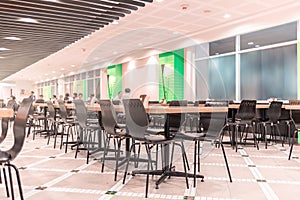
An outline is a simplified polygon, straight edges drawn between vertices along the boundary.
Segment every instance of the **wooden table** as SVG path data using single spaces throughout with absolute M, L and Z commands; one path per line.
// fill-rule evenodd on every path
M 9 118 L 14 116 L 14 113 L 13 109 L 9 108 L 0 108 L 0 118 Z

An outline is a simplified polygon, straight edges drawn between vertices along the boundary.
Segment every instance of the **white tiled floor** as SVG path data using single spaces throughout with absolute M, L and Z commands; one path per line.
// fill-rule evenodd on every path
M 278 145 L 271 145 L 265 150 L 261 144 L 261 149 L 257 150 L 252 146 L 243 147 L 236 152 L 228 146 L 225 146 L 228 159 L 233 179 L 232 183 L 229 182 L 221 149 L 215 148 L 208 149 L 208 153 L 201 161 L 201 173 L 206 177 L 204 182 L 197 181 L 197 188 L 186 189 L 184 178 L 175 178 L 167 179 L 160 185 L 159 189 L 155 189 L 155 181 L 159 177 L 150 177 L 149 199 L 252 199 L 285 199 L 294 200 L 299 199 L 300 193 L 300 175 L 299 171 L 300 167 L 299 159 L 295 158 L 292 160 L 288 161 L 288 146 L 282 147 Z M 46 139 L 38 135 L 34 141 L 31 137 L 27 138 L 22 152 L 14 162 L 20 169 L 21 176 L 24 194 L 26 200 L 52 200 L 56 199 L 71 200 L 79 200 L 86 199 L 90 200 L 107 199 L 130 199 L 132 200 L 144 198 L 145 186 L 145 175 L 127 176 L 127 181 L 125 185 L 122 184 L 123 170 L 118 174 L 118 179 L 115 183 L 113 179 L 113 162 L 107 162 L 104 173 L 100 173 L 101 165 L 100 161 L 90 159 L 90 163 L 86 165 L 85 152 L 81 151 L 78 158 L 74 160 L 74 151 L 70 150 L 66 155 L 63 150 L 58 149 L 53 149 L 53 145 L 46 145 Z M 193 143 L 186 144 L 190 163 L 192 166 L 193 147 Z M 0 184 L 0 199 L 6 199 L 4 185 Z M 177 155 L 176 170 L 182 170 L 182 160 Z M 300 157 L 300 146 L 295 146 L 294 154 Z M 1 147 L 7 147 L 11 142 L 9 138 Z M 192 187 L 193 178 L 189 178 L 189 183 Z M 17 188 L 14 193 L 18 195 Z

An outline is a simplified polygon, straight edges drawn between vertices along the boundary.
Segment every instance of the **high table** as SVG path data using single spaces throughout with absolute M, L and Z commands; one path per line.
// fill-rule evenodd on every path
M 0 118 L 9 118 L 14 116 L 14 113 L 13 109 L 9 108 L 0 108 Z
M 158 106 L 148 106 L 150 107 L 146 108 L 146 112 L 150 114 L 162 114 L 183 113 L 217 113 L 228 112 L 228 107 L 206 107 L 200 106 L 194 107 L 190 106 L 184 107 L 178 107 Z M 165 146 L 164 145 L 165 159 L 165 167 L 161 170 L 153 170 L 149 172 L 150 171 L 144 170 L 135 170 L 131 173 L 134 174 L 145 174 L 149 173 L 151 175 L 161 175 L 161 176 L 156 182 L 156 188 L 158 188 L 158 185 L 163 182 L 166 178 L 171 176 L 180 177 L 194 177 L 196 176 L 194 174 L 182 172 L 180 171 L 172 171 L 172 166 L 170 166 L 169 160 L 169 156 L 170 152 L 169 147 Z M 198 174 L 195 178 L 201 178 L 203 181 L 204 176 Z M 167 138 L 169 134 L 168 132 L 168 128 L 166 127 L 165 133 Z M 129 146 L 127 143 L 125 147 Z M 121 108 L 117 107 L 116 110 Z

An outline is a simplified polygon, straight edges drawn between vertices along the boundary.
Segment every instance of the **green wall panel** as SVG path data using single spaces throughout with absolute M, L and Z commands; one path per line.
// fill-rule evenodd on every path
M 165 53 L 159 55 L 159 60 L 160 68 L 163 63 L 165 66 L 164 71 L 164 75 L 162 75 L 162 69 L 160 69 L 159 86 L 159 99 L 164 99 L 163 84 L 164 81 L 166 95 L 166 99 L 167 101 L 174 100 L 180 100 L 184 99 L 184 49 L 174 51 Z
M 107 70 L 108 78 L 108 97 L 111 99 L 117 96 L 118 92 L 121 91 L 122 91 L 122 64 L 116 64 L 118 65 L 109 66 Z
M 44 86 L 43 89 L 43 98 L 46 99 L 50 99 L 51 97 L 51 86 Z
M 78 93 L 76 94 L 82 93 L 83 95 L 83 99 L 85 100 L 87 99 L 86 92 L 86 80 L 80 80 L 78 81 L 74 81 L 73 93 L 74 92 Z

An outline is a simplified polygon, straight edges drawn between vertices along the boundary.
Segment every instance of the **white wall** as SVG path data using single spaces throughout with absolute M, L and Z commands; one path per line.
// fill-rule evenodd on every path
M 159 67 L 158 56 L 153 56 L 142 59 L 130 61 L 131 62 L 124 63 L 122 67 L 123 71 L 123 77 L 122 84 L 123 90 L 124 92 L 124 88 L 130 88 L 131 90 L 132 97 L 138 97 L 142 94 L 146 94 L 151 98 L 148 100 L 159 100 Z

